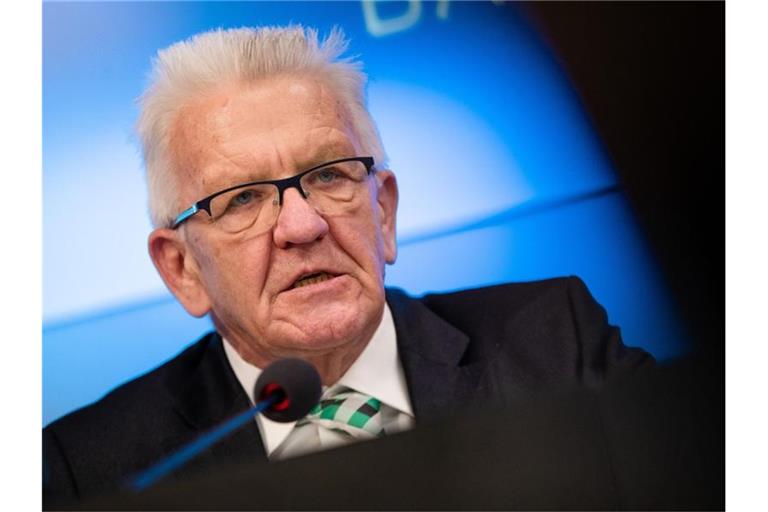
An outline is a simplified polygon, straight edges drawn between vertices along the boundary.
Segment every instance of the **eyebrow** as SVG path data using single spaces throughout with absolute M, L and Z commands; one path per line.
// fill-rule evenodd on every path
M 221 166 L 215 177 L 211 182 L 215 189 L 209 193 L 212 194 L 230 187 L 242 184 L 280 179 L 273 175 L 272 169 L 261 169 L 247 165 Z M 294 175 L 329 161 L 347 157 L 360 156 L 355 154 L 354 145 L 348 140 L 337 139 L 323 144 L 315 151 L 300 159 L 296 160 L 296 169 L 289 175 Z M 234 171 L 235 176 L 225 179 L 219 179 L 222 173 Z
M 353 144 L 346 139 L 342 140 L 338 139 L 330 143 L 325 143 L 316 151 L 310 154 L 305 158 L 297 161 L 299 168 L 295 170 L 297 173 L 336 159 L 356 156 Z

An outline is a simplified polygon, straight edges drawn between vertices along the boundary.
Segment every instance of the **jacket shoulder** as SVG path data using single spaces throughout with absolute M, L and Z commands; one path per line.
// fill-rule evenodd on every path
M 536 281 L 509 283 L 464 290 L 450 293 L 425 295 L 421 300 L 426 307 L 475 339 L 491 337 L 498 341 L 514 339 L 520 342 L 525 342 L 527 334 L 534 335 L 552 334 L 552 339 L 565 340 L 571 333 L 570 329 L 573 325 L 572 298 L 573 289 L 586 291 L 586 285 L 577 277 L 562 277 Z M 575 300 L 586 300 L 581 292 Z M 587 291 L 590 300 L 594 301 Z
M 516 374 L 518 378 L 530 381 L 531 387 L 538 388 L 538 384 L 561 379 L 589 384 L 598 384 L 614 374 L 625 370 L 653 366 L 654 359 L 642 349 L 624 346 L 618 327 L 609 324 L 606 311 L 594 298 L 583 281 L 575 275 L 536 281 L 511 283 L 439 294 L 428 294 L 418 300 L 431 311 L 468 335 L 471 341 L 469 351 L 477 358 L 489 358 L 500 373 Z
M 464 314 L 471 316 L 481 315 L 491 317 L 501 314 L 515 313 L 542 302 L 563 305 L 567 304 L 567 294 L 572 279 L 583 284 L 578 277 L 559 277 L 544 280 L 508 283 L 462 290 L 448 293 L 428 294 L 421 299 L 424 304 L 437 313 L 443 313 L 460 316 Z

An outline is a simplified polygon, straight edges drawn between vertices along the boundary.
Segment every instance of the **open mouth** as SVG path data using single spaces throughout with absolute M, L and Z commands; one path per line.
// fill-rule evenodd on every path
M 293 284 L 292 289 L 296 289 L 302 287 L 327 281 L 333 277 L 332 275 L 325 272 L 319 272 L 304 276 L 299 279 Z

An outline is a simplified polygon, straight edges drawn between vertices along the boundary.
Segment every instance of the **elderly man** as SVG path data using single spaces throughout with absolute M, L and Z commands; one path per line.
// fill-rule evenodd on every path
M 163 366 L 113 391 L 100 401 L 55 422 L 44 430 L 45 487 L 50 497 L 77 498 L 108 490 L 253 403 L 253 385 L 262 368 L 278 358 L 299 357 L 312 363 L 322 376 L 325 402 L 335 405 L 297 423 L 277 424 L 260 417 L 199 457 L 175 475 L 185 475 L 235 458 L 255 461 L 291 457 L 361 438 L 389 434 L 412 427 L 415 422 L 444 415 L 476 398 L 502 403 L 520 395 L 569 383 L 597 385 L 613 373 L 652 364 L 652 358 L 640 350 L 627 348 L 579 279 L 572 278 L 503 286 L 414 299 L 397 290 L 384 289 L 385 264 L 395 263 L 398 190 L 375 126 L 365 107 L 365 78 L 356 62 L 339 59 L 347 43 L 337 30 L 320 43 L 314 30 L 291 27 L 213 31 L 174 45 L 159 53 L 150 87 L 144 95 L 138 129 L 143 145 L 154 229 L 149 238 L 149 253 L 166 285 L 192 316 L 210 315 L 216 329 Z M 360 412 L 366 412 L 365 421 L 351 421 Z

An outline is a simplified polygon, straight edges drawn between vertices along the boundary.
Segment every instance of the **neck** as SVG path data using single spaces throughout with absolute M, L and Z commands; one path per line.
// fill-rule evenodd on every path
M 284 358 L 293 357 L 307 361 L 314 366 L 321 378 L 323 385 L 328 386 L 335 384 L 341 378 L 364 351 L 372 337 L 372 333 L 362 338 L 364 340 L 347 344 L 343 347 L 336 348 L 327 352 L 320 353 L 313 351 L 293 351 L 289 353 L 265 354 L 256 350 L 248 343 L 244 342 L 236 336 L 231 336 L 219 330 L 221 334 L 237 352 L 243 360 L 259 368 L 263 369 L 276 360 Z
M 353 350 L 340 351 L 321 357 L 302 357 L 316 368 L 321 378 L 323 385 L 330 386 L 338 382 L 341 378 L 358 358 L 367 345 L 367 342 L 357 344 Z

